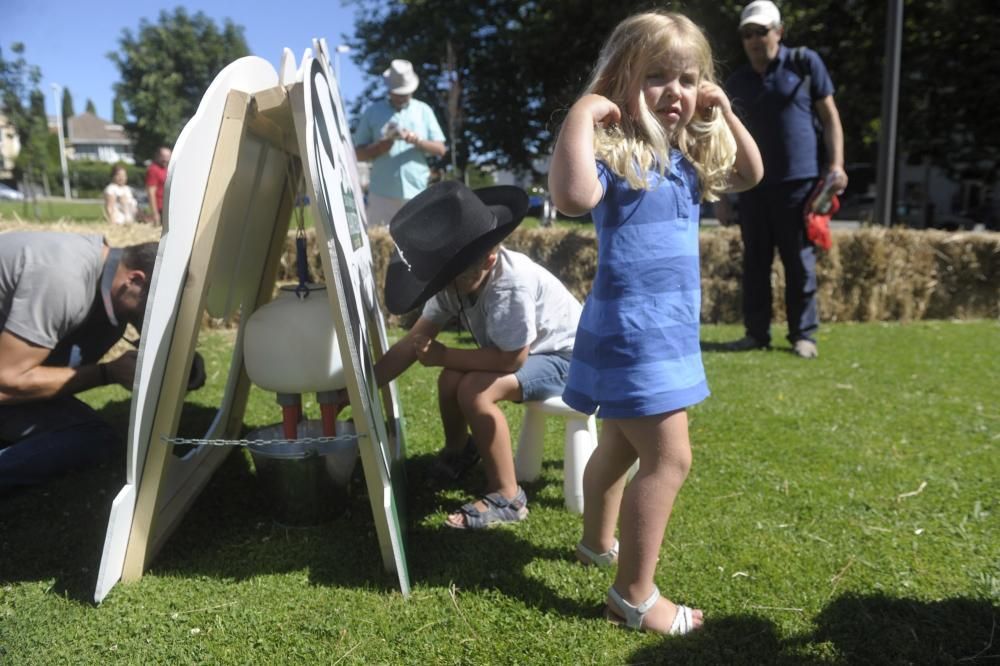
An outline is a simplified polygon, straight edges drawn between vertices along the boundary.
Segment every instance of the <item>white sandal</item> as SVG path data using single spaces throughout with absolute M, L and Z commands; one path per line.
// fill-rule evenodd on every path
M 654 587 L 653 591 L 647 599 L 637 606 L 631 604 L 622 597 L 613 586 L 609 589 L 608 596 L 624 617 L 624 622 L 622 617 L 612 611 L 609 605 L 605 611 L 605 617 L 615 625 L 642 631 L 645 617 L 654 606 L 660 597 L 659 589 Z M 689 607 L 676 603 L 676 615 L 666 635 L 685 635 L 694 629 L 692 611 Z
M 617 562 L 619 550 L 619 543 L 617 539 L 613 539 L 613 544 L 609 550 L 603 553 L 596 552 L 583 545 L 582 541 L 576 545 L 576 554 L 577 558 L 582 564 L 599 568 L 606 568 L 612 566 Z

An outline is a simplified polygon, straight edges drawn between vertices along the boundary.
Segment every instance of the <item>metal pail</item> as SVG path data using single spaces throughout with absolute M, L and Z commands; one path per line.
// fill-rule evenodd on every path
M 358 448 L 356 438 L 324 442 L 295 441 L 277 444 L 249 444 L 249 448 L 263 495 L 275 521 L 282 526 L 299 527 L 318 525 L 332 520 L 346 508 L 349 494 L 349 484 L 358 456 Z M 283 440 L 283 431 L 280 423 L 251 431 L 246 438 L 252 440 Z M 322 437 L 322 424 L 317 419 L 298 423 L 298 438 Z M 354 434 L 353 423 L 340 420 L 337 424 L 337 436 Z

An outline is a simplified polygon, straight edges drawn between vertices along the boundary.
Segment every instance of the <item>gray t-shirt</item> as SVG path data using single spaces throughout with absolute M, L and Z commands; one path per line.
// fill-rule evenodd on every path
M 85 320 L 94 302 L 103 268 L 103 238 L 99 235 L 83 235 L 72 233 L 38 232 L 5 232 L 0 235 L 0 327 L 30 342 L 53 350 L 59 341 Z
M 461 324 L 469 329 L 481 347 L 495 347 L 505 351 L 513 351 L 528 346 L 531 354 L 572 351 L 576 331 L 582 308 L 576 299 L 556 277 L 525 255 L 500 247 L 498 259 L 478 295 L 464 295 L 460 304 L 456 290 L 450 285 L 430 299 L 423 308 L 422 316 L 441 326 L 456 318 L 461 318 Z

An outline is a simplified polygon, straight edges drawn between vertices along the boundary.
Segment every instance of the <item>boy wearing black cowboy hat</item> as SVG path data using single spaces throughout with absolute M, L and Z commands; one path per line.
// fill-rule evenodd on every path
M 385 302 L 390 313 L 403 314 L 423 305 L 422 314 L 407 334 L 390 348 L 374 369 L 380 386 L 398 376 L 416 361 L 441 368 L 438 400 L 446 443 L 434 466 L 439 475 L 455 480 L 482 456 L 487 480 L 485 496 L 449 515 L 446 525 L 462 529 L 475 529 L 526 518 L 526 495 L 516 482 L 509 427 L 497 402 L 542 400 L 562 393 L 582 306 L 557 278 L 526 256 L 498 245 L 521 221 L 529 205 L 526 193 L 518 187 L 500 186 L 472 190 L 454 180 L 432 186 L 405 204 L 392 220 L 389 229 L 398 250 L 387 272 Z M 433 338 L 454 318 L 471 331 L 478 349 L 447 348 Z

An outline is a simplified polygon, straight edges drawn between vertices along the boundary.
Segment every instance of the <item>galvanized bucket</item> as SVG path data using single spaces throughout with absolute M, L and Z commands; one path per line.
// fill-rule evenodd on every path
M 250 450 L 263 496 L 275 522 L 282 526 L 301 527 L 318 525 L 332 520 L 346 508 L 349 494 L 349 484 L 358 456 L 357 439 L 346 438 L 324 442 L 295 441 L 279 443 L 249 444 Z M 271 441 L 284 439 L 281 423 L 251 431 L 246 439 Z M 321 421 L 301 421 L 298 426 L 298 438 L 315 438 L 323 436 Z M 354 434 L 353 423 L 341 421 L 337 423 L 337 436 Z

